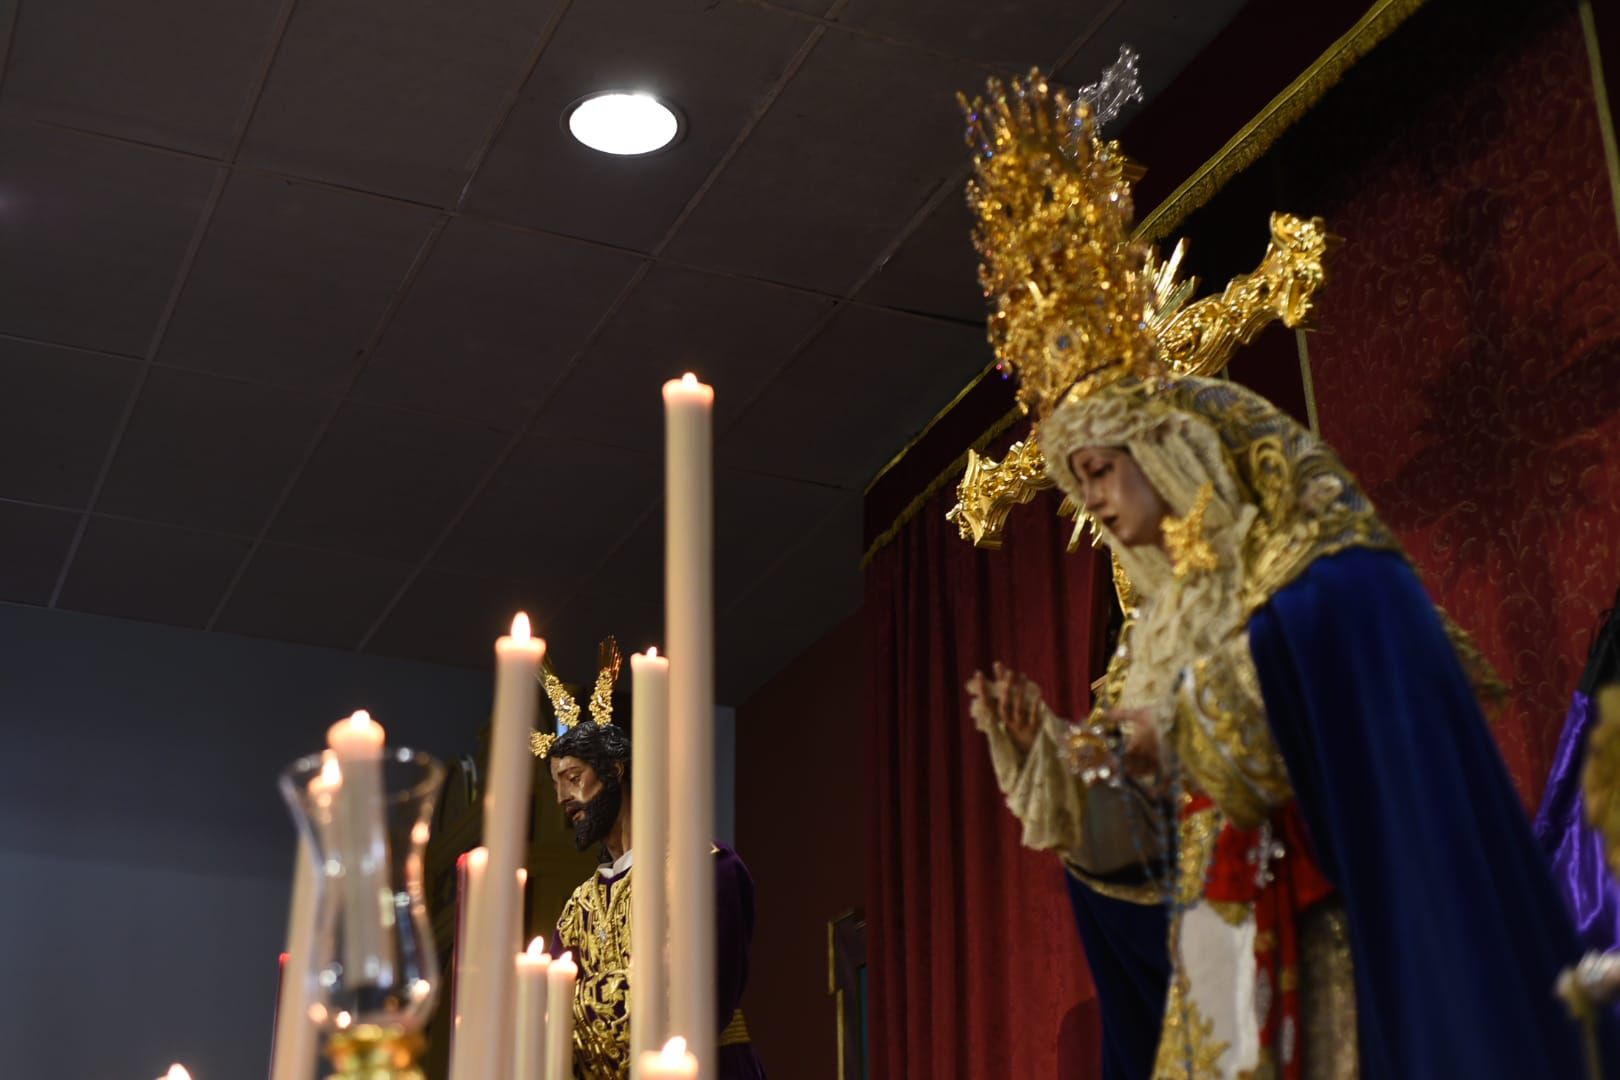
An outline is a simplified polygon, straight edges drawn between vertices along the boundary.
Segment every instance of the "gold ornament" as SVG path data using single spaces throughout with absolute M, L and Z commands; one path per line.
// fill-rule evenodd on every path
M 987 333 L 1001 370 L 1019 375 L 1019 406 L 1044 418 L 1078 384 L 1094 390 L 1132 373 L 1150 375 L 1157 368 L 1157 349 L 1146 325 L 1151 312 L 1146 246 L 1130 242 L 1130 181 L 1141 174 L 1113 142 L 1104 142 L 1097 134 L 1092 105 L 1053 88 L 1037 69 L 1024 80 L 988 80 L 988 98 L 957 96 L 968 122 L 966 141 L 977 152 L 966 198 L 977 219 L 972 240 L 980 256 L 980 281 L 991 308 Z
M 593 722 L 604 725 L 612 723 L 612 692 L 622 666 L 622 658 L 614 637 L 610 635 L 599 644 L 598 671 L 588 705 Z M 581 709 L 571 690 L 555 673 L 548 656 L 544 661 L 538 678 L 552 706 L 557 728 L 565 732 L 578 725 Z M 555 731 L 531 732 L 531 750 L 536 757 L 546 757 L 558 737 Z
M 970 449 L 965 473 L 958 487 L 958 503 L 947 513 L 947 519 L 957 524 L 963 537 L 980 547 L 995 549 L 1000 547 L 1006 519 L 1013 506 L 1030 501 L 1038 491 L 1053 486 L 1037 443 L 1032 438 L 1013 443 L 999 463 Z
M 589 703 L 589 710 L 594 721 L 600 725 L 612 723 L 612 692 L 622 666 L 622 658 L 614 637 L 610 635 L 599 644 L 598 672 Z
M 331 1036 L 325 1051 L 334 1068 L 333 1076 L 341 1080 L 423 1080 L 424 1075 L 416 1063 L 424 1047 L 424 1042 L 420 1035 L 372 1025 L 363 1024 Z
M 1166 549 L 1172 563 L 1174 576 L 1179 580 L 1215 570 L 1219 560 L 1204 534 L 1204 518 L 1212 502 L 1214 491 L 1212 483 L 1206 482 L 1200 489 L 1192 506 L 1184 517 L 1166 517 L 1163 524 Z
M 1141 173 L 1114 142 L 1101 141 L 1087 101 L 1072 101 L 1034 69 L 1025 80 L 988 82 L 988 98 L 957 97 L 968 119 L 967 142 L 977 153 L 967 199 L 977 218 L 973 238 L 981 259 L 980 278 L 991 310 L 987 333 L 1001 371 L 1019 376 L 1018 405 L 1035 416 L 1032 432 L 999 462 L 972 451 L 948 518 L 977 546 L 998 548 L 1009 511 L 1051 485 L 1033 428 L 1064 400 L 1086 396 L 1134 374 L 1153 386 L 1169 378 L 1213 373 L 1273 319 L 1291 327 L 1304 326 L 1324 278 L 1323 263 L 1334 242 L 1320 220 L 1272 214 L 1271 243 L 1257 270 L 1233 279 L 1222 293 L 1188 304 L 1198 280 L 1179 278 L 1187 241 L 1179 241 L 1165 260 L 1132 236 L 1131 181 Z

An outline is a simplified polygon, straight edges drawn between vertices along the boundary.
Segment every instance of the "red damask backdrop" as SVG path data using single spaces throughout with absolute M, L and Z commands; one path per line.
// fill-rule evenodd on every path
M 1400 53 L 1424 58 L 1421 75 L 1397 55 L 1375 56 L 1355 72 L 1354 94 L 1336 95 L 1279 154 L 1285 176 L 1291 160 L 1321 160 L 1331 131 L 1332 161 L 1352 165 L 1329 181 L 1318 207 L 1345 242 L 1334 258 L 1310 349 L 1321 429 L 1361 480 L 1420 568 L 1433 594 L 1476 639 L 1512 690 L 1497 726 L 1498 741 L 1526 800 L 1539 799 L 1567 705 L 1600 612 L 1611 604 L 1620 578 L 1620 244 L 1583 34 L 1573 5 L 1553 4 L 1484 16 L 1474 5 L 1434 4 L 1410 25 Z

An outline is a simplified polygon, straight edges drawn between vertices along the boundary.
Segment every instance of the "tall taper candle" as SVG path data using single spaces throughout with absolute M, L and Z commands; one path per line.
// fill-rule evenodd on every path
M 389 882 L 390 864 L 381 758 L 385 739 L 384 730 L 363 709 L 329 727 L 328 742 L 341 770 L 341 783 L 335 794 L 335 826 L 344 861 L 343 895 L 344 983 L 392 988 L 394 976 L 394 943 L 390 929 L 395 916 L 393 888 Z
M 475 904 L 473 897 L 482 886 L 483 875 L 487 865 L 487 849 L 477 847 L 458 856 L 456 865 L 458 881 L 456 932 L 451 1003 L 452 1017 L 451 1053 L 453 1061 L 459 1053 L 457 1049 L 462 1020 L 474 991 L 467 986 L 466 970 L 475 952 L 470 943 L 471 923 L 470 913 Z
M 531 941 L 526 950 L 516 955 L 517 1004 L 513 1080 L 544 1080 L 546 1062 L 545 1049 L 546 1044 L 548 981 L 547 974 L 551 961 L 544 938 L 536 937 Z
M 640 1062 L 642 1073 L 648 1080 L 691 1080 L 698 1076 L 698 1064 L 695 1058 L 686 1048 L 686 1040 L 681 1037 L 673 1037 L 658 1051 L 646 1052 Z
M 316 854 L 308 839 L 300 833 L 295 860 L 294 881 L 273 1043 L 272 1080 L 310 1080 L 315 1075 L 317 1046 L 316 1029 L 310 1017 L 310 955 L 314 947 Z M 329 806 L 341 783 L 341 772 L 333 751 L 327 750 L 321 772 L 308 783 L 310 798 Z
M 509 1078 L 515 1076 L 512 1051 L 516 1044 L 519 1005 L 518 998 L 519 992 L 515 967 L 510 984 L 512 989 L 501 1022 L 499 1045 L 505 1048 L 505 1058 L 500 1062 L 501 1076 Z M 516 872 L 514 902 L 511 913 L 511 927 L 508 939 L 507 955 L 509 960 L 524 951 L 523 936 L 524 909 L 528 870 L 520 867 Z
M 578 970 L 570 952 L 566 951 L 551 962 L 547 972 L 547 991 L 546 1080 L 570 1080 L 572 1073 L 573 1040 L 572 1035 L 574 1015 L 573 1004 Z
M 716 1019 L 715 874 L 711 850 L 714 826 L 713 497 L 712 428 L 713 389 L 689 374 L 663 385 L 666 423 L 666 643 L 670 653 L 670 934 L 669 1030 L 684 1033 L 706 1080 L 715 1078 Z
M 511 634 L 496 641 L 496 684 L 487 786 L 483 804 L 484 847 L 488 850 L 485 887 L 477 892 L 468 931 L 471 964 L 465 969 L 465 988 L 473 992 L 465 1001 L 450 1080 L 501 1080 L 508 1070 L 504 1065 L 508 1043 L 500 1042 L 507 1012 L 512 1007 L 515 972 L 511 939 L 516 872 L 524 860 L 534 763 L 530 740 L 538 704 L 536 676 L 545 650 L 544 641 L 531 637 L 528 617 L 520 612 L 513 621 Z
M 664 967 L 667 942 L 668 788 L 668 660 L 651 649 L 645 654 L 632 654 L 632 774 L 635 790 L 632 800 L 632 831 L 635 882 L 631 897 L 631 957 L 635 969 L 630 988 L 631 1071 L 633 1080 L 641 1077 L 643 1054 L 661 1046 L 667 1022 L 667 974 Z

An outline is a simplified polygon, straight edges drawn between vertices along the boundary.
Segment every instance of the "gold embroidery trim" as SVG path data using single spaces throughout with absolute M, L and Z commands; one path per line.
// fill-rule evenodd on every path
M 733 1014 L 725 1029 L 721 1031 L 716 1045 L 721 1047 L 745 1045 L 751 1042 L 745 1019 L 740 1007 Z
M 575 1077 L 581 1080 L 620 1080 L 629 1073 L 629 947 L 631 935 L 630 899 L 634 872 L 633 868 L 610 887 L 596 875 L 576 889 L 560 915 L 557 933 L 563 947 L 574 952 L 579 961 L 582 975 L 575 989 L 574 1006 Z
M 1221 1077 L 1220 1060 L 1227 1050 L 1227 1044 L 1213 1037 L 1213 1021 L 1204 1017 L 1191 997 L 1190 985 L 1185 975 L 1178 973 L 1172 980 L 1168 997 L 1160 1041 L 1153 1072 L 1153 1080 L 1217 1080 Z
M 1291 787 L 1285 766 L 1271 736 L 1246 634 L 1241 634 L 1213 654 L 1194 662 L 1176 697 L 1177 717 L 1171 733 L 1175 753 L 1197 783 L 1239 828 L 1255 828 L 1267 818 L 1270 808 L 1291 798 Z
M 1192 505 L 1184 517 L 1166 517 L 1163 522 L 1165 546 L 1171 560 L 1175 579 L 1182 580 L 1214 571 L 1219 565 L 1217 556 L 1204 533 L 1204 519 L 1213 499 L 1214 492 L 1213 483 L 1206 481 L 1200 489 Z
M 1195 904 L 1203 898 L 1208 872 L 1214 852 L 1216 838 L 1223 824 L 1220 810 L 1215 807 L 1208 807 L 1182 817 L 1179 827 L 1179 841 L 1177 855 L 1176 900 L 1183 907 Z

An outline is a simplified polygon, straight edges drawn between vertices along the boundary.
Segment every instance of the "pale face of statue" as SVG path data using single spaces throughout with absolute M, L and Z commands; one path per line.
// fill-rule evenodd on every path
M 1082 486 L 1084 509 L 1104 525 L 1127 546 L 1153 545 L 1162 547 L 1164 541 L 1163 524 L 1171 509 L 1128 452 L 1122 448 L 1088 447 L 1076 451 L 1070 456 L 1069 467 Z

